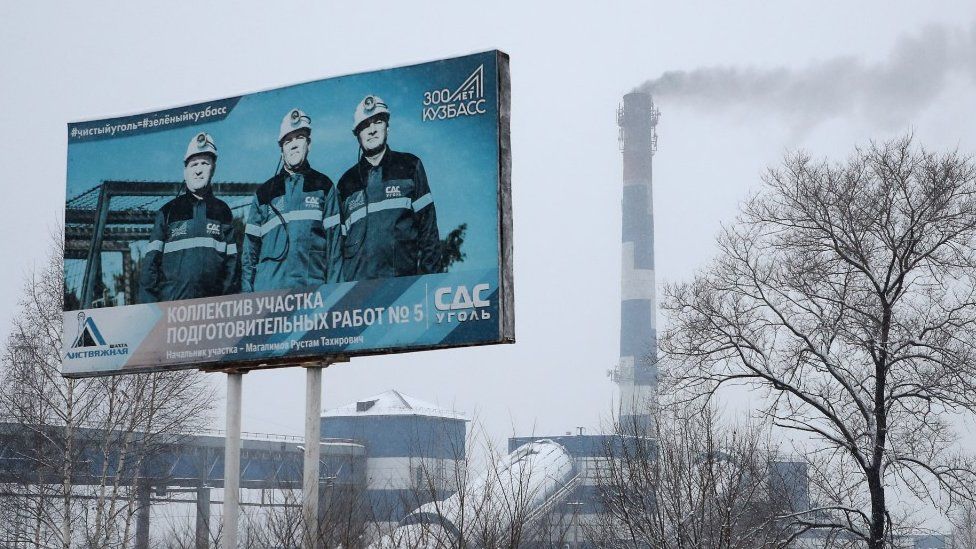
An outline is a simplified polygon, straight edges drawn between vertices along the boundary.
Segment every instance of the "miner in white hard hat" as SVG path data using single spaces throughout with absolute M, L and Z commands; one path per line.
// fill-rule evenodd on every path
M 311 132 L 311 120 L 309 116 L 299 109 L 292 109 L 289 113 L 284 116 L 281 122 L 279 129 L 278 144 L 281 146 L 286 137 L 293 132 L 303 132 L 305 136 L 310 138 Z
M 308 157 L 312 142 L 312 119 L 300 108 L 292 108 L 282 119 L 277 135 L 277 143 L 281 153 L 280 170 L 258 188 L 246 219 L 242 259 L 242 291 L 247 292 L 307 288 L 338 281 L 341 265 L 339 213 L 335 188 L 331 179 L 309 166 Z
M 359 144 L 360 158 L 339 180 L 339 200 L 345 238 L 343 244 L 343 280 L 347 281 L 434 273 L 442 271 L 441 247 L 434 203 L 424 167 L 420 159 L 413 154 L 391 150 L 388 145 L 391 108 L 380 96 L 370 94 L 365 96 L 354 109 L 352 131 Z
M 384 128 L 388 128 L 390 112 L 386 103 L 379 96 L 367 95 L 357 106 L 354 112 L 353 134 L 358 138 L 363 130 L 375 124 L 378 128 L 381 121 Z M 369 133 L 369 143 L 364 143 L 360 138 L 360 145 L 366 150 L 376 151 L 377 147 L 385 146 L 386 131 L 375 131 Z M 382 133 L 382 143 L 378 138 Z
M 233 224 L 233 216 L 228 205 L 214 196 L 211 184 L 218 155 L 213 136 L 201 131 L 190 139 L 183 157 L 183 170 L 184 182 L 177 197 L 163 205 L 156 214 L 150 240 L 145 249 L 141 273 L 139 299 L 143 303 L 216 296 L 237 293 L 240 285 L 240 263 L 237 248 L 237 234 Z

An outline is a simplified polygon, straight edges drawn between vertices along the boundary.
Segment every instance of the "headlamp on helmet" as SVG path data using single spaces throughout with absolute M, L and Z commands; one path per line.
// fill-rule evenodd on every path
M 200 154 L 208 154 L 212 155 L 215 161 L 217 157 L 217 150 L 213 137 L 204 132 L 200 132 L 193 137 L 188 144 L 183 163 L 187 163 L 192 156 Z
M 378 96 L 370 94 L 364 97 L 357 107 L 354 113 L 353 135 L 357 135 L 374 119 L 379 118 L 388 122 L 390 117 L 390 112 L 386 103 Z
M 298 108 L 294 108 L 286 114 L 281 123 L 280 128 L 278 141 L 279 145 L 283 142 L 285 137 L 290 133 L 300 130 L 305 130 L 309 136 L 311 132 L 311 119 L 307 114 Z

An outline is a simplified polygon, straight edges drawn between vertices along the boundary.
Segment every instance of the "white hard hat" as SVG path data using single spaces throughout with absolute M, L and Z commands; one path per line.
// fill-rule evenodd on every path
M 217 150 L 212 136 L 204 132 L 200 132 L 191 139 L 188 145 L 184 158 L 185 163 L 193 156 L 199 154 L 212 154 L 216 160 L 217 154 Z
M 311 119 L 306 113 L 299 109 L 295 108 L 288 112 L 282 120 L 278 140 L 280 144 L 286 135 L 296 130 L 305 129 L 311 134 Z
M 386 103 L 379 97 L 375 95 L 367 95 L 359 104 L 356 108 L 354 114 L 353 134 L 358 134 L 364 124 L 373 117 L 381 116 L 388 121 L 390 116 L 390 112 Z

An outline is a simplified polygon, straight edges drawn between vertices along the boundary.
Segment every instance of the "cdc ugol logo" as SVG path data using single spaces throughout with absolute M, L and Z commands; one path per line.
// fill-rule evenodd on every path
M 440 323 L 457 321 L 462 322 L 474 320 L 487 320 L 491 318 L 488 308 L 492 305 L 487 297 L 491 285 L 486 283 L 474 285 L 471 289 L 464 285 L 453 287 L 441 287 L 436 289 L 434 293 L 434 305 L 438 312 L 435 313 L 436 321 Z

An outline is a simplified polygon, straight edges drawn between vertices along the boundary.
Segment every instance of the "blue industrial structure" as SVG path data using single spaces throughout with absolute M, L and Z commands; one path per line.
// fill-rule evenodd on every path
M 498 459 L 492 466 L 469 478 L 464 490 L 442 500 L 422 505 L 405 517 L 390 534 L 379 541 L 373 547 L 554 547 L 554 540 L 547 535 L 553 523 L 565 524 L 563 505 L 579 484 L 580 472 L 575 461 L 563 446 L 548 438 L 524 444 Z
M 580 480 L 573 490 L 562 502 L 559 511 L 565 516 L 571 518 L 575 525 L 593 523 L 596 519 L 596 515 L 603 510 L 600 491 L 601 475 L 600 467 L 605 467 L 608 456 L 620 456 L 624 454 L 623 444 L 632 444 L 635 439 L 614 434 L 602 434 L 588 435 L 582 434 L 543 437 L 559 444 L 568 452 L 575 462 L 580 475 Z M 511 453 L 517 448 L 540 439 L 539 437 L 513 437 L 508 439 L 508 449 Z M 656 441 L 646 440 L 651 445 L 650 452 L 656 452 Z
M 189 435 L 172 442 L 156 444 L 151 456 L 137 471 L 132 463 L 121 471 L 123 480 L 138 480 L 154 487 L 194 487 L 203 485 L 220 489 L 223 485 L 224 440 L 222 436 Z M 0 482 L 13 483 L 26 479 L 41 482 L 61 482 L 61 465 L 58 459 L 53 467 L 35 458 L 46 444 L 52 449 L 48 456 L 58 456 L 57 444 L 49 441 L 64 440 L 64 428 L 47 426 L 40 429 L 22 424 L 5 422 L 0 424 Z M 303 453 L 295 437 L 281 437 L 292 441 L 243 439 L 241 456 L 241 487 L 253 489 L 268 488 L 301 488 Z M 322 477 L 336 484 L 360 485 L 365 479 L 366 449 L 355 441 L 322 439 Z M 100 482 L 102 477 L 103 451 L 106 442 L 103 429 L 74 428 L 73 442 L 75 459 L 73 483 L 80 485 Z M 119 445 L 113 445 L 107 457 L 113 471 L 119 459 Z M 139 436 L 137 432 L 132 446 L 139 446 Z
M 72 483 L 77 486 L 119 481 L 119 485 L 136 487 L 141 507 L 137 516 L 136 549 L 148 547 L 149 509 L 153 493 L 162 498 L 168 490 L 196 491 L 197 523 L 197 548 L 207 548 L 210 524 L 210 490 L 224 486 L 224 440 L 222 436 L 192 435 L 165 442 L 153 442 L 145 460 L 130 459 L 121 469 L 118 480 L 114 475 L 120 460 L 120 449 L 125 434 L 90 428 L 76 428 L 71 432 Z M 0 482 L 15 490 L 18 485 L 35 484 L 61 484 L 63 459 L 67 439 L 64 427 L 36 426 L 3 421 L 0 425 Z M 241 489 L 300 489 L 302 485 L 303 453 L 299 438 L 268 435 L 256 439 L 245 434 L 241 446 Z M 319 507 L 324 510 L 334 508 L 333 500 L 346 501 L 349 497 L 361 494 L 366 484 L 366 451 L 364 446 L 351 440 L 323 439 L 321 452 L 320 481 L 325 487 L 320 494 L 326 501 Z M 130 447 L 137 450 L 145 439 L 139 432 L 131 435 Z M 108 463 L 109 478 L 104 477 L 103 466 Z
M 366 484 L 373 522 L 381 524 L 399 521 L 410 511 L 428 501 L 447 497 L 457 468 L 463 466 L 466 455 L 466 418 L 462 415 L 390 389 L 383 393 L 325 412 L 322 419 L 322 437 L 353 439 L 366 448 Z

